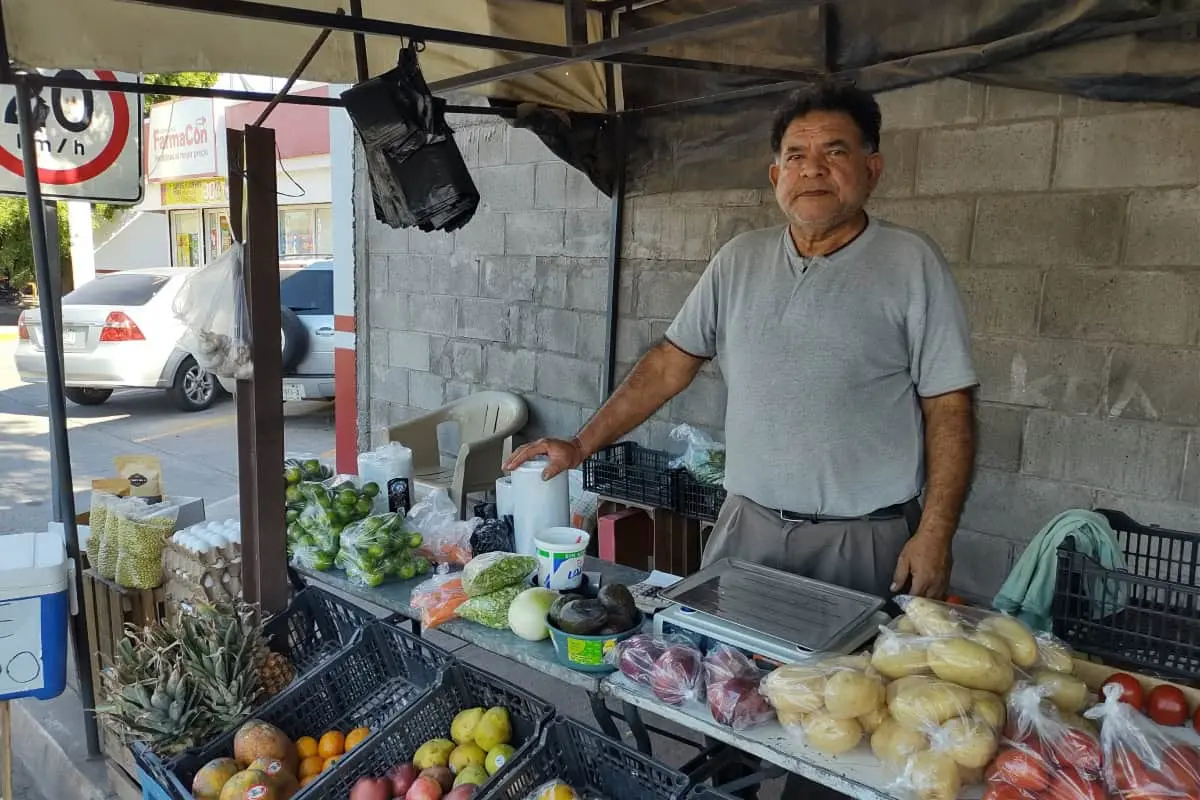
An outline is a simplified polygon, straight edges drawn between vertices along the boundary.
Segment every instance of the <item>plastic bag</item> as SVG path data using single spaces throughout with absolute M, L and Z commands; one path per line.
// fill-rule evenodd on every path
M 468 597 L 462 587 L 461 573 L 434 576 L 419 585 L 413 592 L 410 599 L 410 605 L 419 611 L 422 625 L 427 629 L 434 628 L 457 617 L 457 609 L 467 601 Z
M 696 700 L 704 696 L 704 680 L 703 657 L 700 651 L 690 640 L 680 636 L 661 637 L 650 634 L 638 634 L 617 644 L 606 656 L 606 662 L 616 667 L 633 682 L 649 688 L 658 699 L 672 705 L 680 705 L 689 700 Z
M 557 779 L 543 784 L 529 794 L 525 795 L 524 800 L 579 800 L 580 797 L 573 787 L 561 780 Z
M 86 551 L 90 567 L 98 568 L 102 546 L 106 529 L 106 523 L 110 506 L 119 499 L 109 492 L 93 491 L 91 495 L 91 500 L 88 523 L 90 532 L 86 547 Z
M 775 711 L 759 691 L 762 674 L 752 661 L 739 650 L 720 643 L 705 655 L 703 661 L 706 697 L 710 711 L 717 722 L 737 730 L 742 730 L 766 723 L 775 718 Z
M 514 600 L 526 587 L 522 585 L 510 585 L 486 594 L 478 595 L 468 595 L 469 599 L 458 607 L 457 612 L 459 617 L 496 629 L 504 630 L 508 628 L 508 610 Z
M 340 534 L 338 551 L 333 564 L 345 571 L 352 581 L 370 587 L 380 586 L 389 576 L 407 580 L 427 574 L 431 568 L 427 559 L 413 555 L 413 549 L 421 544 L 421 535 L 408 528 L 402 515 L 388 513 L 371 516 L 346 526 Z
M 492 552 L 473 558 L 463 570 L 463 586 L 468 595 L 474 597 L 491 593 L 505 587 L 518 586 L 522 589 L 527 587 L 527 580 L 537 568 L 537 561 L 534 557 L 502 552 Z
M 398 442 L 389 442 L 372 451 L 358 454 L 358 478 L 363 484 L 374 483 L 379 490 L 374 503 L 374 513 L 396 512 L 405 515 L 409 513 L 412 503 L 413 454 L 411 450 Z
M 780 721 L 788 731 L 815 749 L 825 754 L 836 755 L 858 747 L 869 727 L 874 730 L 882 720 L 880 712 L 885 707 L 887 698 L 883 678 L 870 666 L 869 659 L 863 656 L 838 656 L 816 655 L 805 661 L 776 668 L 763 679 L 759 689 L 775 710 Z
M 118 555 L 115 580 L 122 587 L 147 590 L 157 588 L 163 581 L 162 556 L 166 541 L 174 531 L 180 508 L 176 505 L 160 504 L 151 506 L 133 507 L 121 518 L 118 533 Z
M 1104 687 L 1104 701 L 1086 712 L 1086 718 L 1101 720 L 1100 742 L 1103 758 L 1103 779 L 1109 793 L 1115 798 L 1126 800 L 1180 800 L 1200 797 L 1200 752 L 1190 745 L 1175 738 L 1129 704 L 1119 701 L 1123 690 L 1116 683 Z
M 139 513 L 146 505 L 145 501 L 139 498 L 126 498 L 118 497 L 109 503 L 100 540 L 97 561 L 94 566 L 101 577 L 107 580 L 116 580 L 120 548 L 120 529 L 123 520 L 131 513 Z M 97 531 L 94 527 L 91 532 L 96 535 Z
M 196 360 L 199 366 L 220 377 L 248 380 L 254 376 L 251 356 L 251 333 L 244 282 L 242 244 L 234 242 L 227 251 L 210 263 L 196 269 L 188 276 L 173 302 L 173 312 L 186 329 L 180 343 Z
M 464 521 L 458 520 L 458 510 L 444 489 L 435 489 L 413 507 L 408 516 L 408 524 L 422 535 L 424 542 L 420 549 L 420 554 L 433 562 L 461 566 L 467 565 L 473 557 L 472 540 L 473 533 L 483 520 L 475 518 Z
M 686 442 L 686 448 L 682 455 L 671 461 L 669 465 L 670 469 L 686 468 L 693 478 L 700 483 L 711 485 L 720 485 L 724 482 L 725 466 L 725 445 L 714 440 L 702 431 L 686 424 L 681 424 L 672 429 L 669 435 L 671 439 Z
M 473 557 L 493 552 L 511 552 L 515 546 L 514 533 L 510 519 L 493 519 L 482 519 L 479 524 L 474 527 L 471 534 L 469 544 Z
M 288 547 L 294 562 L 303 567 L 320 571 L 326 571 L 334 567 L 336 557 L 340 548 L 340 535 L 345 525 L 336 518 L 333 497 L 330 491 L 322 483 L 304 482 L 299 485 L 298 490 L 304 499 L 303 509 L 294 522 L 289 523 L 287 530 Z

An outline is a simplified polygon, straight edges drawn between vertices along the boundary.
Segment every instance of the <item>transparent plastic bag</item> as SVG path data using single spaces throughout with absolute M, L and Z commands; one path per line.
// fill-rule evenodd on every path
M 689 700 L 697 700 L 704 696 L 704 680 L 703 655 L 691 640 L 681 636 L 662 637 L 651 634 L 638 634 L 616 644 L 605 657 L 607 663 L 616 667 L 633 682 L 650 689 L 656 698 L 671 705 L 680 705 Z
M 102 546 L 104 538 L 109 509 L 119 498 L 111 493 L 98 491 L 92 491 L 88 522 L 90 533 L 86 547 L 86 551 L 90 567 L 98 568 Z
M 119 548 L 116 570 L 116 582 L 123 587 L 148 590 L 156 588 L 162 583 L 163 577 L 162 557 L 166 542 L 174 531 L 180 507 L 170 504 L 158 504 L 150 506 L 133 507 L 120 520 L 118 535 Z
M 863 656 L 839 656 L 816 654 L 801 662 L 778 667 L 763 678 L 759 689 L 772 706 L 785 729 L 802 742 L 827 755 L 836 755 L 858 747 L 868 730 L 878 727 L 887 698 L 884 680 L 870 665 L 869 659 Z
M 1104 697 L 1102 702 L 1086 712 L 1085 717 L 1101 721 L 1100 741 L 1102 754 L 1104 784 L 1112 797 L 1122 800 L 1193 800 L 1200 796 L 1200 754 L 1195 747 L 1175 737 L 1130 705 L 1121 701 L 1122 688 L 1117 683 L 1104 687 Z
M 435 489 L 413 507 L 408 514 L 408 524 L 421 535 L 424 541 L 420 548 L 420 554 L 432 562 L 465 567 L 472 559 L 472 535 L 483 520 L 476 518 L 464 521 L 458 520 L 458 510 L 444 489 Z
M 463 586 L 469 596 L 474 597 L 491 593 L 506 587 L 517 586 L 522 589 L 527 587 L 528 579 L 537 568 L 537 561 L 534 557 L 496 551 L 473 558 L 463 570 Z
M 764 724 L 775 718 L 775 712 L 759 690 L 762 674 L 756 665 L 740 651 L 727 645 L 718 644 L 703 657 L 706 698 L 710 712 L 718 723 L 739 731 Z
M 457 614 L 461 618 L 499 630 L 508 629 L 508 611 L 515 598 L 528 587 L 521 585 L 510 585 L 482 595 L 469 595 L 469 599 L 458 607 Z
M 580 800 L 579 794 L 567 782 L 556 779 L 543 784 L 532 792 L 526 795 L 523 800 Z
M 682 455 L 672 460 L 668 466 L 673 469 L 685 468 L 697 482 L 710 485 L 719 485 L 723 483 L 725 471 L 725 445 L 714 440 L 703 432 L 687 424 L 681 424 L 672 429 L 669 435 L 671 439 L 686 442 L 686 448 Z
M 145 501 L 139 498 L 126 498 L 118 497 L 109 504 L 99 545 L 97 561 L 94 566 L 101 577 L 107 580 L 116 580 L 120 549 L 120 531 L 123 520 L 131 513 L 139 513 L 146 505 Z M 93 536 L 97 531 L 93 529 Z
M 386 513 L 371 516 L 348 525 L 340 532 L 338 552 L 333 563 L 346 572 L 349 580 L 370 587 L 380 586 L 389 576 L 407 580 L 429 573 L 430 567 L 428 560 L 413 555 L 413 548 L 421 543 L 421 535 L 408 528 L 402 514 Z
M 186 329 L 180 343 L 196 360 L 201 367 L 220 377 L 248 380 L 254 376 L 251 356 L 251 330 L 245 292 L 242 244 L 234 242 L 228 250 L 210 263 L 196 269 L 188 276 L 173 303 L 174 314 Z
M 303 497 L 304 504 L 295 521 L 289 524 L 287 530 L 288 547 L 294 563 L 303 567 L 320 571 L 332 569 L 340 548 L 340 537 L 345 524 L 336 518 L 333 494 L 323 483 L 305 482 L 299 485 L 298 490 Z
M 469 599 L 462 587 L 461 573 L 450 573 L 442 575 L 436 575 L 420 584 L 412 593 L 410 601 L 411 606 L 419 611 L 422 625 L 427 629 L 434 628 L 457 617 L 457 610 Z

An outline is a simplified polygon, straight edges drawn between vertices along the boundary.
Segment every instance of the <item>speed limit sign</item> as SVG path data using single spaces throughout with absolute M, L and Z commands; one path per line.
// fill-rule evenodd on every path
M 81 199 L 102 202 L 136 203 L 142 198 L 142 115 L 139 95 L 108 91 L 39 87 L 34 78 L 30 83 L 35 120 L 44 119 L 44 124 L 35 131 L 32 146 L 36 148 L 39 178 L 44 198 Z M 0 94 L 0 194 L 26 194 L 22 152 L 27 143 L 21 141 L 14 86 L 2 85 Z M 39 70 L 41 75 L 126 82 L 137 82 L 139 76 L 102 70 Z

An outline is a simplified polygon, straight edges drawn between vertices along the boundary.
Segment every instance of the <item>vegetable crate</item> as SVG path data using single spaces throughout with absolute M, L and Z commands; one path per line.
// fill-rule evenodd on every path
M 452 660 L 450 654 L 384 622 L 372 622 L 347 649 L 257 709 L 253 718 L 272 723 L 293 740 L 306 735 L 317 737 L 330 729 L 345 732 L 361 726 L 377 732 L 438 685 Z M 232 756 L 235 730 L 231 730 L 199 749 L 187 752 L 165 762 L 144 747 L 134 746 L 137 763 L 172 800 L 193 800 L 189 788 L 196 773 L 212 759 Z M 332 773 L 312 785 L 321 786 Z M 372 735 L 359 747 L 366 747 Z
M 536 745 L 488 784 L 478 796 L 482 800 L 524 800 L 544 784 L 559 778 L 569 785 L 582 797 L 638 798 L 642 800 L 676 800 L 687 795 L 689 780 L 686 776 L 571 719 L 557 718 L 549 724 Z
M 706 484 L 697 481 L 685 470 L 678 470 L 678 476 L 676 480 L 677 492 L 677 500 L 675 506 L 677 513 L 690 518 L 710 522 L 715 522 L 725 501 L 727 494 L 723 486 Z
M 374 615 L 332 594 L 313 587 L 307 587 L 295 594 L 287 609 L 266 622 L 263 628 L 272 649 L 288 657 L 294 668 L 297 676 L 301 676 L 344 648 L 355 636 L 357 632 L 375 620 Z
M 738 800 L 733 796 L 719 791 L 711 787 L 703 786 L 695 788 L 688 797 L 688 800 Z
M 669 468 L 670 457 L 667 453 L 646 448 L 632 442 L 622 442 L 602 449 L 585 461 L 583 467 L 584 489 L 602 496 L 667 509 L 675 508 L 677 472 Z
M 1052 607 L 1054 633 L 1079 651 L 1101 658 L 1108 664 L 1179 679 L 1196 680 L 1200 675 L 1200 535 L 1143 525 L 1117 510 L 1097 510 L 1109 520 L 1125 559 L 1125 571 L 1106 570 L 1097 561 L 1075 550 L 1072 539 L 1059 546 L 1056 584 Z
M 512 727 L 514 748 L 513 764 L 535 747 L 543 730 L 554 714 L 554 707 L 509 683 L 471 665 L 455 661 L 442 675 L 441 681 L 434 689 L 345 756 L 329 773 L 306 788 L 305 800 L 345 800 L 358 779 L 365 776 L 383 777 L 391 767 L 411 760 L 418 748 L 431 739 L 449 737 L 452 721 L 460 711 L 476 707 L 489 708 L 499 706 L 507 709 Z

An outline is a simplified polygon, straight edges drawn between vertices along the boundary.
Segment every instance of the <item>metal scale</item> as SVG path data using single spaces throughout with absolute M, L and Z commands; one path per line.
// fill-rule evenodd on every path
M 890 622 L 881 598 L 740 560 L 724 559 L 659 592 L 659 596 L 675 604 L 655 612 L 653 625 L 656 635 L 685 635 L 705 652 L 718 643 L 730 645 L 766 666 L 798 662 L 815 652 L 849 654 L 860 648 L 876 634 L 879 626 Z

